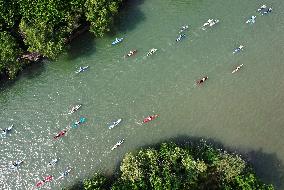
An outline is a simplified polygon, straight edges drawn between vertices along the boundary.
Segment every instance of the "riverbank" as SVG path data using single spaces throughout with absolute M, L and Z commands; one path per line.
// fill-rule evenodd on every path
M 245 189 L 272 190 L 275 188 L 271 185 L 267 185 L 260 181 L 251 167 L 240 155 L 229 153 L 225 150 L 215 148 L 204 141 L 195 143 L 187 142 L 187 146 L 179 146 L 173 143 L 164 143 L 135 151 L 135 153 L 126 153 L 120 165 L 120 170 L 117 175 L 107 177 L 101 174 L 96 173 L 93 177 L 64 190 L 73 190 L 71 189 L 82 190 L 109 189 L 154 189 L 201 189 Z
M 113 24 L 114 18 L 117 14 L 122 4 L 123 0 L 114 0 L 110 1 L 102 0 L 97 1 L 85 0 L 74 0 L 67 3 L 63 3 L 59 1 L 33 1 L 32 3 L 28 0 L 16 2 L 10 1 L 4 4 L 0 4 L 1 15 L 0 20 L 0 71 L 2 78 L 13 79 L 24 66 L 33 62 L 37 62 L 44 58 L 54 60 L 66 49 L 66 45 L 77 36 L 88 30 L 98 37 L 102 37 L 107 32 L 109 32 Z

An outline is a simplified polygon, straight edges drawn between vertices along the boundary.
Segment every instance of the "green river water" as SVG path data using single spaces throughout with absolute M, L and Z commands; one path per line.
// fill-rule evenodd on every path
M 89 176 L 96 171 L 112 174 L 125 153 L 141 147 L 154 144 L 168 139 L 201 138 L 210 139 L 223 145 L 228 149 L 242 153 L 253 163 L 259 176 L 267 183 L 273 183 L 277 189 L 284 189 L 284 109 L 283 105 L 284 99 L 284 0 L 263 1 L 259 0 L 205 0 L 201 1 L 187 0 L 134 0 L 128 2 L 116 25 L 114 36 L 108 36 L 101 39 L 95 39 L 87 32 L 72 42 L 70 50 L 54 62 L 47 62 L 27 69 L 15 82 L 1 87 L 0 100 L 1 109 L 0 116 L 2 129 L 14 123 L 14 129 L 6 138 L 0 139 L 0 189 L 14 190 L 33 189 L 36 183 L 48 175 L 52 175 L 56 178 L 68 167 L 72 168 L 70 175 L 63 179 L 44 184 L 43 189 L 59 189 Z M 54 141 L 53 136 L 81 116 L 87 117 L 87 122 L 76 129 L 71 129 L 65 137 Z M 186 38 L 179 42 L 175 42 L 180 26 L 187 24 L 191 27 L 185 32 Z M 221 21 L 215 26 L 204 31 L 200 27 L 210 18 L 216 18 Z M 262 16 L 255 11 L 263 4 L 273 7 L 273 13 Z M 157 119 L 144 125 L 139 125 L 143 118 L 154 113 L 161 115 Z M 16 171 L 9 170 L 9 164 L 18 159 L 25 161 Z M 84 104 L 79 111 L 71 115 L 66 114 L 71 106 L 79 103 Z M 122 117 L 122 124 L 111 130 L 107 129 L 108 123 Z M 123 137 L 126 141 L 121 147 L 111 152 L 111 147 Z M 124 37 L 124 41 L 115 47 L 110 45 L 115 37 Z M 122 58 L 130 49 L 138 49 L 137 53 L 134 57 Z M 195 81 L 206 75 L 210 78 L 202 85 L 197 87 Z M 45 167 L 54 157 L 59 159 L 58 164 L 50 168 Z M 78 67 L 90 65 L 88 70 L 79 74 L 74 72 Z M 231 52 L 242 43 L 245 47 L 243 51 L 237 54 Z M 145 56 L 150 48 L 158 48 L 155 55 L 149 57 Z M 252 16 L 256 15 L 256 23 L 251 25 L 244 22 Z M 245 64 L 238 72 L 231 74 L 232 70 L 240 64 Z

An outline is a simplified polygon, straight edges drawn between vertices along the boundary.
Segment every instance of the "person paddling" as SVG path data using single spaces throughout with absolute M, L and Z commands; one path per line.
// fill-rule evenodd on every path
M 65 129 L 61 131 L 55 136 L 54 135 L 54 139 L 56 139 L 60 137 L 62 137 L 66 134 L 67 130 Z
M 208 78 L 207 76 L 206 76 L 201 79 L 202 80 L 197 81 L 197 84 L 201 84 L 205 82 Z

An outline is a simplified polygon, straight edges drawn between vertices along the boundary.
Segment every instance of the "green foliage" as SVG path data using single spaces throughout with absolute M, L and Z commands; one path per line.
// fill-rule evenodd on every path
M 16 22 L 19 18 L 20 17 L 19 12 L 19 5 L 16 0 L 0 0 L 0 31 L 11 29 L 15 24 Z
M 28 44 L 28 51 L 31 52 L 36 52 L 46 57 L 52 58 L 54 59 L 63 49 L 65 42 L 62 33 L 58 32 L 58 35 L 54 35 L 54 33 L 52 33 L 53 29 L 53 28 L 49 26 L 44 23 L 33 24 L 29 25 L 24 21 L 22 20 L 20 24 L 20 28 L 25 37 L 24 36 L 24 41 L 27 46 Z
M 121 5 L 122 0 L 108 1 L 110 0 L 86 0 L 85 5 L 86 12 L 85 15 L 87 19 L 91 24 L 90 31 L 94 33 L 94 34 L 98 36 L 103 36 L 104 32 L 110 31 L 110 28 L 109 28 L 113 21 L 113 16 L 117 14 L 120 3 Z
M 21 67 L 20 63 L 17 58 L 18 58 L 19 54 L 21 54 L 21 50 L 18 46 L 15 39 L 9 33 L 5 32 L 0 32 L 0 71 L 4 72 L 5 70 L 10 78 L 11 78 L 15 77 L 16 73 L 21 69 Z
M 191 189 L 202 190 L 210 189 L 233 190 L 272 190 L 274 189 L 272 185 L 265 185 L 259 180 L 251 169 L 240 156 L 233 154 L 229 154 L 216 149 L 203 142 L 195 147 L 181 148 L 174 144 L 162 144 L 159 149 L 154 149 L 150 148 L 138 151 L 136 154 L 131 153 L 127 153 L 124 158 L 120 167 L 121 174 L 116 179 L 116 180 L 106 186 L 106 182 L 96 177 L 84 181 L 84 189 L 87 190 L 100 189 L 123 190 L 146 190 L 150 189 L 159 190 Z
M 93 177 L 92 179 L 85 179 L 84 182 L 84 189 L 87 190 L 104 190 L 107 183 L 107 178 L 102 175 L 96 173 Z
M 213 164 L 216 168 L 216 172 L 217 172 L 222 175 L 223 175 L 222 178 L 223 179 L 227 182 L 228 182 L 232 181 L 235 177 L 239 176 L 244 170 L 246 166 L 245 165 L 245 161 L 238 156 L 239 155 L 234 155 L 226 153 L 220 153 L 220 159 L 213 162 Z
M 72 34 L 84 27 L 90 25 L 90 31 L 94 33 L 97 36 L 103 36 L 103 34 L 109 31 L 113 22 L 113 18 L 117 13 L 122 0 L 0 0 L 0 32 L 5 31 L 10 35 L 16 37 L 11 46 L 17 46 L 16 53 L 13 57 L 19 56 L 19 47 L 22 52 L 38 53 L 42 56 L 47 58 L 54 59 L 65 49 L 66 44 L 71 38 Z M 15 61 L 10 61 L 11 56 L 6 61 L 7 56 L 2 59 L 6 64 L 1 63 L 0 72 L 6 70 L 12 75 L 18 71 L 19 67 L 19 63 Z M 11 41 L 11 39 L 4 38 L 0 40 L 7 42 L 7 40 Z M 7 52 L 13 52 L 7 48 Z M 13 66 L 10 64 L 16 64 Z
M 142 172 L 140 168 L 140 164 L 131 153 L 128 153 L 124 158 L 123 162 L 120 168 L 121 172 L 122 170 L 122 174 L 121 178 L 124 180 L 128 180 L 132 182 L 133 184 L 136 181 L 140 181 L 142 176 Z

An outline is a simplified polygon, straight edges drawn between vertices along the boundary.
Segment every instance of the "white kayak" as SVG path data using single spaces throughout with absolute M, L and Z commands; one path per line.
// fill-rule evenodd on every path
M 232 71 L 232 74 L 236 72 L 242 67 L 243 67 L 244 64 L 242 64 L 238 66 Z
M 70 169 L 66 170 L 63 172 L 61 174 L 57 179 L 58 180 L 63 178 L 67 176 L 68 176 L 71 171 L 71 167 Z
M 207 27 L 211 27 L 220 22 L 219 21 L 218 19 L 208 19 L 208 21 L 203 24 L 202 29 L 202 30 L 206 30 Z
M 76 74 L 77 72 L 77 74 L 86 70 L 86 68 L 87 70 L 89 66 L 84 66 L 86 67 L 81 67 L 76 71 L 75 72 Z
M 47 167 L 51 167 L 55 165 L 58 161 L 58 159 L 56 158 L 52 160 L 48 163 Z
M 112 124 L 107 127 L 110 129 L 111 129 L 118 125 L 120 125 L 118 124 L 122 121 L 121 117 L 120 119 L 116 120 L 118 121 L 112 122 Z
M 12 164 L 10 168 L 13 170 L 18 168 L 24 161 L 22 160 L 17 160 L 13 163 Z
M 147 54 L 147 56 L 153 55 L 157 50 L 158 49 L 153 48 L 150 50 L 149 51 Z
M 71 114 L 80 109 L 82 105 L 80 104 L 78 105 L 77 105 L 71 108 L 71 110 L 67 113 L 70 114 Z
M 187 25 L 183 25 L 185 26 L 182 26 L 179 32 L 180 33 L 181 33 L 188 29 L 190 27 Z
M 122 144 L 123 144 L 125 140 L 123 139 L 119 141 L 110 149 L 113 150 L 117 148 Z
M 248 24 L 249 22 L 251 24 L 255 23 L 256 16 L 253 16 L 245 22 Z
M 3 129 L 1 135 L 3 136 L 1 137 L 6 137 L 7 133 L 11 131 L 14 125 L 13 124 L 7 128 Z

